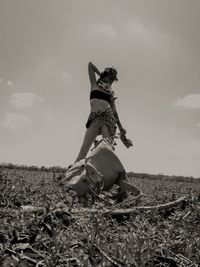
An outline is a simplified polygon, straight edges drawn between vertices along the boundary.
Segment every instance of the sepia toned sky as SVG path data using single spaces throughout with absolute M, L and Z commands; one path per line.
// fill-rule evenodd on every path
M 67 166 L 75 161 L 85 133 L 85 123 L 90 112 L 89 99 L 90 86 L 87 69 L 87 62 L 91 61 L 101 70 L 110 65 L 117 67 L 119 80 L 113 87 L 118 98 L 117 107 L 122 124 L 127 131 L 127 137 L 133 140 L 134 148 L 127 149 L 118 141 L 116 152 L 127 171 L 200 177 L 200 35 L 200 0 L 194 0 L 103 0 L 99 1 L 93 0 L 17 0 L 0 0 L 0 162 L 10 162 L 16 164 L 55 166 Z

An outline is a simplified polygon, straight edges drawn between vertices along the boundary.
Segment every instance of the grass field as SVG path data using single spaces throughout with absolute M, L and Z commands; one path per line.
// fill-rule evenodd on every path
M 0 267 L 13 266 L 23 267 L 28 266 L 102 266 L 134 266 L 138 267 L 149 266 L 200 266 L 200 183 L 194 183 L 171 181 L 161 181 L 130 177 L 131 182 L 140 188 L 144 194 L 140 200 L 127 202 L 119 207 L 125 209 L 136 206 L 153 206 L 172 201 L 186 195 L 186 200 L 176 207 L 159 210 L 137 211 L 129 215 L 102 216 L 104 209 L 113 209 L 113 204 L 106 196 L 100 200 L 95 200 L 90 197 L 78 198 L 74 192 L 65 192 L 59 184 L 61 173 L 33 170 L 1 169 L 0 174 L 0 187 L 1 191 L 0 200 Z M 84 212 L 79 214 L 72 211 L 84 208 L 88 210 L 97 209 L 95 213 Z M 22 210 L 22 206 L 26 206 L 27 210 Z M 42 207 L 38 209 L 32 207 Z

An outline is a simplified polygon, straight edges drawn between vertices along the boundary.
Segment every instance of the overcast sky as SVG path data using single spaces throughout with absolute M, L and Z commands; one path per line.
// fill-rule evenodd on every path
M 119 81 L 113 85 L 118 98 L 117 107 L 120 118 L 129 138 L 133 140 L 135 147 L 127 149 L 118 141 L 116 153 L 128 171 L 138 172 L 159 173 L 200 177 L 200 30 L 200 0 L 103 0 L 99 1 L 93 0 L 0 0 L 0 162 L 10 162 L 16 164 L 55 166 L 66 166 L 73 163 L 79 151 L 85 131 L 85 123 L 90 112 L 89 99 L 90 86 L 87 69 L 88 62 L 92 61 L 100 70 L 112 65 L 118 69 Z

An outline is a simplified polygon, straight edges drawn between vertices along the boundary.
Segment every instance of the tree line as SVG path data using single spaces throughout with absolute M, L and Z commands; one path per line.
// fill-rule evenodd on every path
M 195 178 L 192 176 L 187 177 L 187 176 L 168 175 L 162 174 L 154 174 L 142 173 L 128 172 L 128 177 L 132 177 L 140 179 L 145 179 L 154 180 L 167 181 L 171 180 L 172 181 L 181 182 L 196 183 L 200 183 L 200 176 L 199 178 Z M 60 173 L 64 173 L 68 170 L 67 169 L 66 167 L 56 166 L 49 166 L 51 167 L 44 166 L 40 166 L 42 167 L 31 165 L 33 166 L 21 165 L 9 163 L 1 163 L 0 166 L 0 170 L 10 169 L 17 170 L 37 171 L 46 172 Z

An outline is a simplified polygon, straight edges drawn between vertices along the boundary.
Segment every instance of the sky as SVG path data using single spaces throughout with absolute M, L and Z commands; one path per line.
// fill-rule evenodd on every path
M 88 62 L 92 61 L 101 71 L 109 65 L 117 68 L 119 81 L 112 86 L 118 98 L 116 105 L 122 125 L 127 131 L 127 137 L 133 141 L 133 147 L 128 149 L 117 139 L 116 153 L 127 171 L 157 174 L 178 175 L 200 177 L 200 34 L 199 30 L 200 20 L 200 0 L 128 0 L 124 1 L 116 0 L 29 0 L 0 0 L 0 162 L 10 162 L 14 164 L 46 166 L 60 166 L 65 167 L 73 163 L 77 156 L 85 133 L 85 124 L 90 111 L 89 95 L 90 87 L 88 75 Z

